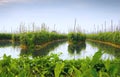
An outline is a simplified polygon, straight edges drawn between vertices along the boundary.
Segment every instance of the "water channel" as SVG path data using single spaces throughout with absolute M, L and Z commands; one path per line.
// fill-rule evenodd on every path
M 59 57 L 64 60 L 77 59 L 85 58 L 88 57 L 92 58 L 93 55 L 99 50 L 104 53 L 101 58 L 104 59 L 111 59 L 111 60 L 115 58 L 119 58 L 120 56 L 120 49 L 110 46 L 98 43 L 87 41 L 84 43 L 82 43 L 78 45 L 69 45 L 67 42 L 64 41 L 60 42 L 55 42 L 41 49 L 35 49 L 37 50 L 30 52 L 28 49 L 28 51 L 21 49 L 19 45 L 15 45 L 14 47 L 11 43 L 0 43 L 0 58 L 2 58 L 5 53 L 8 57 L 9 55 L 13 58 L 18 58 L 22 55 L 31 55 L 33 57 L 40 56 L 44 56 L 52 54 L 56 54 L 60 55 Z

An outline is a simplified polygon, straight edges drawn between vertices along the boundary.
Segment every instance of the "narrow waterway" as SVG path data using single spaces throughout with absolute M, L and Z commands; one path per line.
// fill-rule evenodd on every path
M 83 42 L 81 45 L 74 47 L 76 46 L 71 47 L 73 46 L 70 46 L 67 42 L 63 44 L 58 47 L 49 53 L 49 55 L 52 54 L 56 54 L 60 55 L 60 58 L 66 60 L 64 59 L 69 59 L 67 60 L 72 59 L 77 59 L 89 57 L 92 58 L 93 56 L 99 49 L 97 46 L 95 47 L 90 44 L 87 42 L 84 44 Z M 106 52 L 103 51 L 105 50 L 100 50 L 105 53 L 102 55 L 102 59 L 113 59 L 116 57 L 112 54 L 110 54 Z
M 111 59 L 111 60 L 117 57 L 117 58 L 120 57 L 120 49 L 116 48 L 106 45 L 98 43 L 92 42 L 87 41 L 87 42 L 79 44 L 80 45 L 70 45 L 66 42 L 61 42 L 53 43 L 44 48 L 40 49 L 42 50 L 38 50 L 31 52 L 22 50 L 19 46 L 14 46 L 13 48 L 12 44 L 7 46 L 3 46 L 5 45 L 3 43 L 2 46 L 0 44 L 0 58 L 2 58 L 5 53 L 8 57 L 9 55 L 13 58 L 17 58 L 21 56 L 22 55 L 31 55 L 33 57 L 40 56 L 44 56 L 52 54 L 56 54 L 60 55 L 59 57 L 64 60 L 77 59 L 85 58 L 88 57 L 92 58 L 93 55 L 99 50 L 104 53 L 101 58 L 104 59 Z

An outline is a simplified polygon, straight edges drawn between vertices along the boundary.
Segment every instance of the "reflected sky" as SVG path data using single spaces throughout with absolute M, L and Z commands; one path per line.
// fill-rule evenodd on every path
M 11 56 L 13 58 L 18 58 L 20 55 L 20 50 L 22 50 L 18 47 L 15 47 L 15 48 L 12 46 L 7 46 L 9 47 L 4 47 L 0 48 L 0 59 L 2 59 L 5 53 L 7 56 Z
M 43 56 L 52 54 L 56 54 L 61 55 L 58 57 L 64 60 L 65 60 L 68 59 L 66 60 L 75 59 L 82 59 L 87 57 L 92 58 L 94 55 L 99 49 L 97 47 L 93 47 L 93 46 L 87 43 L 86 44 L 84 48 L 83 46 L 82 50 L 81 48 L 78 54 L 77 51 L 73 51 L 73 53 L 69 52 L 68 49 L 69 47 L 67 46 L 69 46 L 67 42 L 66 42 L 62 44 L 57 47 L 53 50 L 49 51 L 51 52 L 43 51 L 48 53 L 44 55 L 45 54 L 41 55 L 41 53 L 36 53 L 39 54 L 35 56 Z M 10 54 L 12 58 L 19 58 L 21 53 L 22 53 L 24 52 L 20 50 L 22 49 L 18 46 L 12 47 L 14 46 L 9 46 L 5 47 L 1 47 L 0 50 L 0 58 L 1 60 L 5 53 L 8 57 Z M 105 59 L 110 59 L 111 60 L 115 58 L 116 56 L 112 54 L 106 53 L 105 52 L 102 56 L 102 59 L 107 60 Z M 43 52 L 41 51 L 34 51 L 37 52 Z M 35 55 L 30 56 L 32 57 Z M 104 52 L 103 50 L 102 52 Z M 23 55 L 25 55 L 24 53 Z
M 86 42 L 86 48 L 80 51 L 80 53 L 77 53 L 75 50 L 73 54 L 69 53 L 68 48 L 68 43 L 67 42 L 65 43 L 62 45 L 61 45 L 52 51 L 51 52 L 50 51 L 48 55 L 52 54 L 56 54 L 61 55 L 58 57 L 64 60 L 68 60 L 73 59 L 77 60 L 78 59 L 83 59 L 88 58 L 86 57 L 92 58 L 94 55 L 99 49 L 96 47 L 91 46 L 91 45 Z M 110 59 L 111 60 L 115 58 L 115 56 L 107 53 L 104 53 L 101 58 L 101 59 L 105 60 Z M 102 52 L 104 52 L 103 50 Z
M 46 23 L 47 26 L 49 26 L 49 29 L 52 30 L 54 29 L 54 24 L 56 24 L 56 25 L 55 29 L 61 32 L 67 32 L 73 29 L 74 24 L 74 20 L 76 17 L 77 21 L 77 26 L 80 26 L 77 28 L 81 28 L 80 27 L 86 31 L 86 32 L 90 32 L 94 31 L 94 24 L 100 28 L 101 28 L 102 23 L 103 25 L 105 20 L 107 23 L 107 28 L 111 27 L 110 26 L 110 20 L 112 19 L 117 26 L 119 24 L 120 16 L 120 0 L 0 0 L 0 32 L 10 32 L 12 27 L 12 31 L 16 31 L 21 23 L 25 23 L 26 25 L 27 26 L 32 24 L 33 22 L 36 23 L 36 26 L 40 26 L 42 23 Z

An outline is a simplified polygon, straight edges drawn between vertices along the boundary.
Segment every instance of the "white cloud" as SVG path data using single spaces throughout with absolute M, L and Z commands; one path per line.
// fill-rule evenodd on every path
M 15 3 L 24 2 L 28 2 L 32 0 L 0 0 L 0 5 L 2 5 L 10 3 Z

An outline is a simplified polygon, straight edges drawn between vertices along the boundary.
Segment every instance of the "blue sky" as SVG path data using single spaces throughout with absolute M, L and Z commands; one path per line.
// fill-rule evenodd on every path
M 118 0 L 0 0 L 0 32 L 10 32 L 12 27 L 13 32 L 14 31 L 16 31 L 21 23 L 25 23 L 25 26 L 31 25 L 34 22 L 36 26 L 40 27 L 41 24 L 44 23 L 48 26 L 50 30 L 53 30 L 54 28 L 54 24 L 56 25 L 55 28 L 57 30 L 60 32 L 67 32 L 73 29 L 74 25 L 74 20 L 76 17 L 77 21 L 77 27 L 79 23 L 79 27 L 76 28 L 82 28 L 83 31 L 83 28 L 86 32 L 90 32 L 94 31 L 94 24 L 96 24 L 96 28 L 97 27 L 101 28 L 101 24 L 105 24 L 104 23 L 105 20 L 107 23 L 107 28 L 109 28 L 111 19 L 113 20 L 114 24 L 116 24 L 117 25 L 120 20 L 120 1 Z

